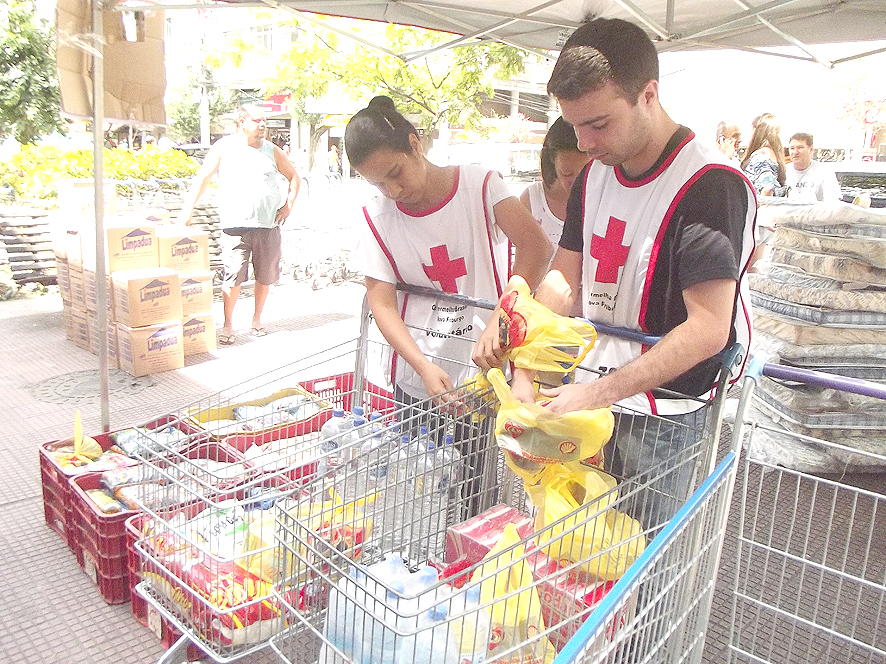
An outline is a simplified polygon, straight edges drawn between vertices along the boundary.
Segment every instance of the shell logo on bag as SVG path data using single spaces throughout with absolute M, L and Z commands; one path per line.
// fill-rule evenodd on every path
M 495 625 L 491 630 L 489 643 L 488 648 L 489 652 L 493 650 L 501 643 L 503 636 L 503 631 L 501 625 Z
M 567 455 L 573 453 L 577 449 L 577 445 L 573 442 L 568 440 L 560 443 L 558 448 L 562 454 Z
M 514 438 L 518 438 L 524 433 L 524 429 L 516 423 L 510 420 L 509 420 L 504 423 L 503 429 Z

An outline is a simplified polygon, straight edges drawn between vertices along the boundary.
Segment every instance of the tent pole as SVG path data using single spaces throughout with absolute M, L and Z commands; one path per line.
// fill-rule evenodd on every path
M 92 0 L 92 30 L 94 37 L 94 47 L 92 59 L 93 69 L 92 81 L 93 87 L 93 145 L 95 240 L 95 275 L 96 283 L 97 351 L 99 363 L 101 415 L 102 432 L 108 432 L 110 428 L 109 407 L 109 376 L 107 320 L 107 284 L 104 221 L 104 177 L 103 160 L 104 138 L 103 126 L 104 120 L 103 14 L 102 0 Z

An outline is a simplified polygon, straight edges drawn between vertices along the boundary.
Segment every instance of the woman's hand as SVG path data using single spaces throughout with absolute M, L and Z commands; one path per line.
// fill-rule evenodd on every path
M 447 372 L 428 361 L 418 372 L 421 378 L 426 391 L 429 397 L 437 397 L 440 403 L 447 403 L 455 399 L 455 395 L 449 393 L 454 387 L 450 377 Z

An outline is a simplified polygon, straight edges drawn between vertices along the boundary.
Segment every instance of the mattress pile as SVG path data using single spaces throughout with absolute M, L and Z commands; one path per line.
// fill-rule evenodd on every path
M 754 353 L 764 353 L 779 364 L 886 383 L 886 215 L 843 203 L 820 203 L 812 205 L 764 205 L 759 209 L 758 222 L 776 230 L 767 243 L 767 257 L 758 264 L 760 272 L 749 275 L 754 315 Z M 761 430 L 755 434 L 750 452 L 754 457 L 805 472 L 860 472 L 881 470 L 886 463 L 855 453 L 859 450 L 886 457 L 886 402 L 817 386 L 762 379 L 755 396 L 755 419 L 770 428 L 792 432 L 787 435 Z M 837 443 L 841 448 L 826 447 L 790 434 L 799 434 Z

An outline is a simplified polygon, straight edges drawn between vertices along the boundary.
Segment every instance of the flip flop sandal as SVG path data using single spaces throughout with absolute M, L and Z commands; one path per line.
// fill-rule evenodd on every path
M 252 336 L 257 337 L 262 337 L 267 335 L 267 331 L 266 328 L 262 327 L 260 328 L 252 328 L 251 332 Z
M 219 344 L 224 345 L 230 345 L 234 343 L 234 334 L 232 333 L 230 334 L 220 333 L 217 338 Z

